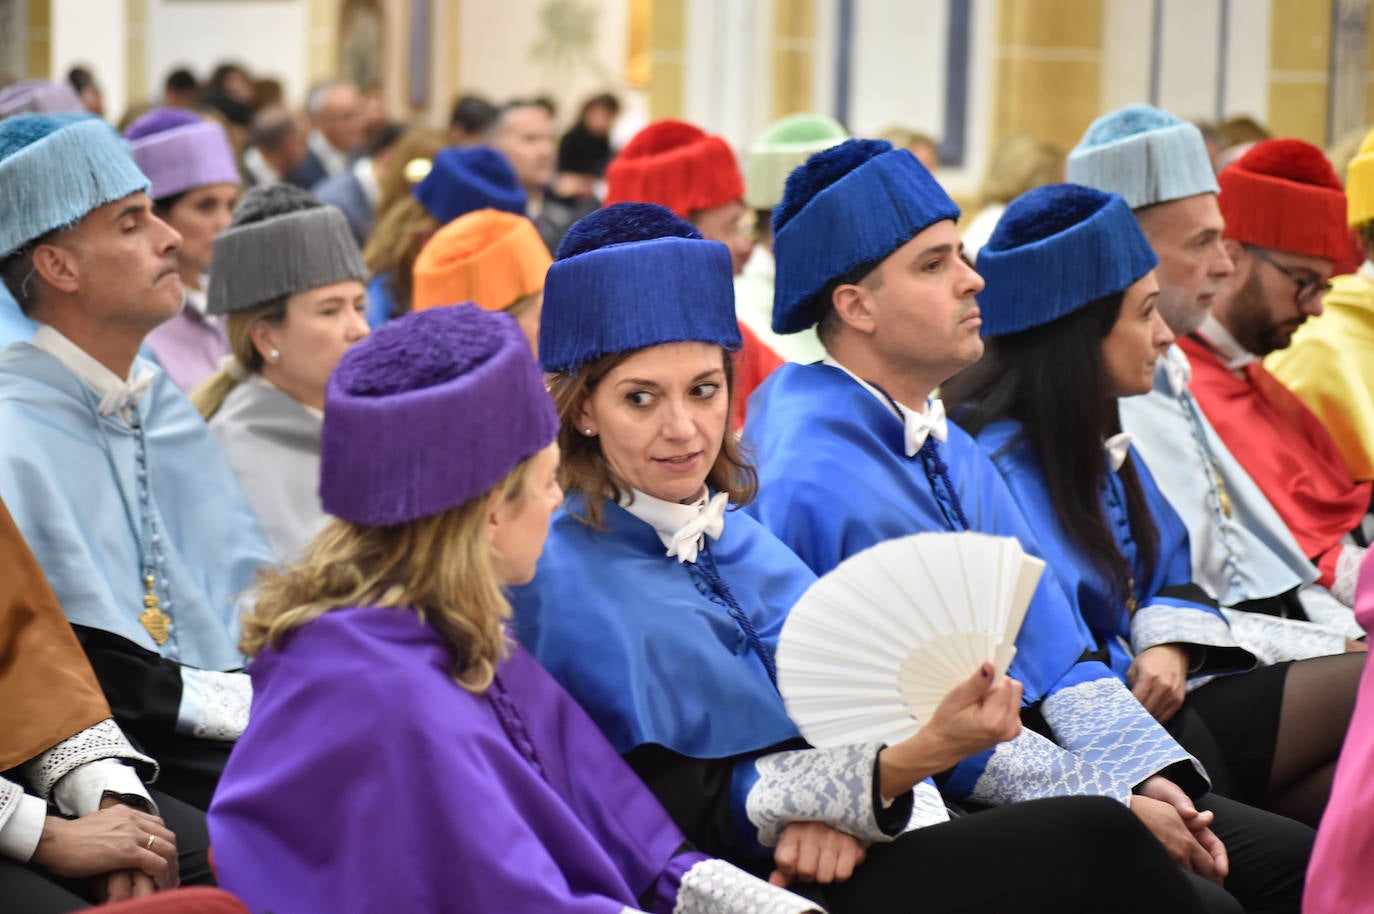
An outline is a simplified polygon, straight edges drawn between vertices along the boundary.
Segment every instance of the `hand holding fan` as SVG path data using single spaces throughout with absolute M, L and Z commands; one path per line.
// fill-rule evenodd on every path
M 825 747 L 879 739 L 893 745 L 911 736 L 926 722 L 947 693 L 989 661 L 1000 678 L 1015 654 L 1014 642 L 1045 563 L 1025 553 L 1015 539 L 969 532 L 923 533 L 888 541 L 850 557 L 812 585 L 793 608 L 781 632 L 777 652 L 778 685 L 789 713 L 811 745 Z

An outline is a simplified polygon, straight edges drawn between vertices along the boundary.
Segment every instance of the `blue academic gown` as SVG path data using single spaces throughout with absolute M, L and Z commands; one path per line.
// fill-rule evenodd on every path
M 519 640 L 591 715 L 611 743 L 645 777 L 697 847 L 747 865 L 771 858 L 759 841 L 746 799 L 759 780 L 758 758 L 779 748 L 805 748 L 767 669 L 786 615 L 815 577 L 781 542 L 740 511 L 729 511 L 721 538 L 708 541 L 694 565 L 669 557 L 652 527 L 613 502 L 605 503 L 605 530 L 596 530 L 579 520 L 585 502 L 576 495 L 555 515 L 533 582 L 513 590 L 514 628 Z M 700 810 L 685 817 L 676 814 L 683 807 L 709 807 L 718 802 L 729 821 L 727 840 L 693 826 Z M 757 635 L 753 642 L 721 594 L 726 590 Z M 893 835 L 907 823 L 912 805 L 904 803 L 893 822 L 883 824 Z
M 135 740 L 171 753 L 160 741 L 174 733 L 194 733 L 221 681 L 201 671 L 229 671 L 244 665 L 236 646 L 242 597 L 259 568 L 274 561 L 274 554 L 216 439 L 190 403 L 161 370 L 139 358 L 133 371 L 154 370 L 155 380 L 137 407 L 145 429 L 151 507 L 156 520 L 165 564 L 160 575 L 169 581 L 171 628 L 167 642 L 159 646 L 137 620 L 143 608 L 142 558 L 113 474 L 116 467 L 134 519 L 140 518 L 134 432 L 119 415 L 97 417 L 94 394 L 54 356 L 22 342 L 0 353 L 0 497 L 13 515 L 90 658 L 118 720 Z M 102 429 L 111 450 L 107 456 L 98 429 Z
M 838 367 L 820 364 L 787 364 L 775 371 L 750 400 L 744 438 L 754 453 L 759 474 L 759 495 L 747 511 L 795 551 L 818 574 L 826 573 L 846 558 L 882 541 L 921 532 L 959 530 L 958 504 L 972 531 L 1017 538 L 1029 553 L 1045 557 L 1035 534 L 995 467 L 975 441 L 951 422 L 947 441 L 931 445 L 945 465 L 953 494 L 921 455 L 906 457 L 903 424 L 886 405 Z M 1010 673 L 1025 685 L 1025 702 L 1038 706 L 1050 732 L 1046 735 L 1027 728 L 1015 739 L 965 760 L 955 769 L 945 788 L 956 797 L 997 804 L 1059 795 L 1102 794 L 1126 802 L 1134 785 L 1179 762 L 1190 762 L 1173 773 L 1184 789 L 1197 796 L 1208 786 L 1200 765 L 1150 716 L 1099 657 L 1095 638 L 1065 594 L 1050 560 L 1038 586 L 1019 635 Z M 1129 745 L 1119 739 L 1123 730 L 1137 734 Z
M 367 319 L 370 329 L 374 330 L 391 320 L 396 301 L 394 284 L 396 275 L 391 271 L 385 271 L 375 275 L 368 283 L 366 289 L 368 302 Z
M 29 342 L 37 328 L 37 323 L 23 314 L 18 304 L 5 286 L 0 283 L 0 349 L 16 342 Z
M 1132 570 L 1132 595 L 1138 609 L 1130 615 L 1107 581 L 1085 556 L 1058 521 L 1040 467 L 1029 446 L 1019 439 L 1020 425 L 1009 420 L 991 424 L 978 436 L 978 442 L 992 457 L 1017 500 L 1037 531 L 1045 559 L 1056 569 L 1056 577 L 1099 640 L 1107 645 L 1113 671 L 1123 679 L 1136 653 L 1160 644 L 1188 644 L 1204 649 L 1203 659 L 1190 673 L 1196 683 L 1218 674 L 1252 669 L 1256 658 L 1237 644 L 1226 621 L 1201 588 L 1192 583 L 1192 568 L 1187 529 L 1161 492 L 1148 468 L 1132 446 L 1130 455 L 1160 541 L 1154 566 L 1146 569 L 1132 537 L 1124 487 L 1118 473 L 1109 467 L 1100 505 L 1122 553 Z

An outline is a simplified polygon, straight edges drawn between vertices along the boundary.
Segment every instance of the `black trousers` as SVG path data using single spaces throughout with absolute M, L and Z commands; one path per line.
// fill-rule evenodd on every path
M 874 845 L 852 879 L 840 885 L 805 887 L 834 914 L 890 912 L 1043 912 L 1057 914 L 1110 911 L 1120 914 L 1156 914 L 1160 912 L 1238 914 L 1241 909 L 1229 895 L 1188 877 L 1132 813 L 1116 801 L 1099 797 L 1067 797 L 1020 803 L 959 817 L 948 823 L 908 832 L 891 843 Z
M 1315 831 L 1302 823 L 1213 793 L 1205 795 L 1195 805 L 1215 812 L 1214 831 L 1226 846 L 1230 862 L 1230 875 L 1226 881 L 1226 889 L 1240 901 L 1249 914 L 1279 914 L 1283 912 L 1300 912 L 1304 878 L 1315 838 Z
M 48 875 L 37 866 L 0 858 L 0 909 L 9 914 L 61 914 L 89 908 L 95 901 L 85 881 L 62 879 Z M 209 843 L 204 812 L 158 791 L 151 791 L 165 824 L 177 837 L 181 883 L 185 885 L 215 885 L 207 857 Z

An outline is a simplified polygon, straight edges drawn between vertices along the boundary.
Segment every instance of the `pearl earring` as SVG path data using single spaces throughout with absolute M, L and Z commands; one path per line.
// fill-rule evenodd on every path
M 588 427 L 583 430 L 586 436 L 592 436 L 593 432 L 592 428 Z
M 270 361 L 277 362 L 280 358 L 280 352 L 276 348 L 272 348 L 269 352 L 268 356 Z

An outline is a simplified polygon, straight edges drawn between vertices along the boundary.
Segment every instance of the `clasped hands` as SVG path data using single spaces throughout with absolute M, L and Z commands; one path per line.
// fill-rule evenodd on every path
M 112 901 L 147 895 L 180 884 L 176 838 L 159 817 L 133 809 L 112 797 L 106 797 L 97 812 L 72 820 L 48 815 L 32 859 L 33 863 L 58 876 L 73 878 L 94 877 L 95 892 L 101 901 Z

